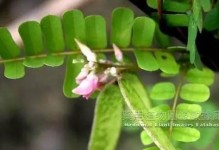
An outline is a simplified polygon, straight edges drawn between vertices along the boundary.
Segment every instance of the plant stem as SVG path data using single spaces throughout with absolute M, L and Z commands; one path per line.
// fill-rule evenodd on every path
M 182 73 L 177 86 L 176 91 L 176 95 L 175 93 L 173 104 L 171 113 L 173 113 L 173 115 L 171 115 L 170 125 L 169 132 L 169 136 L 171 137 L 172 136 L 173 124 L 175 118 L 176 112 L 176 107 L 179 97 L 180 92 L 184 79 L 185 74 L 183 70 L 183 73 Z
M 47 54 L 37 54 L 39 55 L 28 56 L 24 56 L 16 58 L 8 59 L 0 59 L 0 64 L 11 62 L 22 61 L 26 59 L 27 58 L 33 58 L 31 59 L 38 58 L 44 58 L 48 56 Z M 49 54 L 50 55 L 53 56 L 66 56 L 78 54 L 81 54 L 81 51 L 80 50 L 76 50 L 74 51 L 68 51 L 53 53 Z M 145 51 L 149 51 L 153 52 L 158 51 L 169 52 L 173 52 L 171 49 L 167 49 L 153 48 L 139 48 L 140 50 Z M 114 52 L 114 50 L 109 48 L 105 49 L 92 50 L 96 53 L 109 53 Z M 132 52 L 136 49 L 134 48 L 125 48 L 121 50 L 124 52 Z M 179 52 L 180 52 L 181 54 L 182 50 L 175 50 L 174 52 Z

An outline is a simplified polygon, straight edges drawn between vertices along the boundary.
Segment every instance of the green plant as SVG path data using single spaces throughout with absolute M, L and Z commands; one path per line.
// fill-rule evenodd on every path
M 78 10 L 74 10 L 66 12 L 61 19 L 56 16 L 50 15 L 43 18 L 40 23 L 33 21 L 28 21 L 21 24 L 19 28 L 19 32 L 23 41 L 25 55 L 23 55 L 19 48 L 13 40 L 7 28 L 0 28 L 0 54 L 1 58 L 0 63 L 5 66 L 4 75 L 10 79 L 17 79 L 22 78 L 25 74 L 25 67 L 38 68 L 45 65 L 53 67 L 63 65 L 66 57 L 66 72 L 63 87 L 64 95 L 69 98 L 75 98 L 79 96 L 74 91 L 80 84 L 75 80 L 80 72 L 88 66 L 88 70 L 87 74 L 91 73 L 98 76 L 104 74 L 108 69 L 110 74 L 100 87 L 92 89 L 90 93 L 99 88 L 96 105 L 94 121 L 89 146 L 89 150 L 114 150 L 116 145 L 122 125 L 122 114 L 125 102 L 133 116 L 135 123 L 140 125 L 144 130 L 141 134 L 141 139 L 144 145 L 155 143 L 155 147 L 145 148 L 149 149 L 175 150 L 180 146 L 180 142 L 192 142 L 197 141 L 200 137 L 200 132 L 192 123 L 188 126 L 176 127 L 174 124 L 178 123 L 185 124 L 200 117 L 203 108 L 198 103 L 208 101 L 210 94 L 209 86 L 213 84 L 214 80 L 214 72 L 207 68 L 202 66 L 196 47 L 195 39 L 198 33 L 204 27 L 209 30 L 218 28 L 218 22 L 214 23 L 207 21 L 216 18 L 218 5 L 211 10 L 211 2 L 206 0 L 194 0 L 192 4 L 190 1 L 185 0 L 181 2 L 165 0 L 164 9 L 176 12 L 181 14 L 170 14 L 164 16 L 169 26 L 181 26 L 188 27 L 188 42 L 187 46 L 176 46 L 172 44 L 170 37 L 162 32 L 154 19 L 144 16 L 135 18 L 133 12 L 128 8 L 117 8 L 113 11 L 110 37 L 107 41 L 106 22 L 102 16 L 96 15 L 84 17 L 83 13 Z M 135 72 L 142 70 L 149 72 L 159 72 L 161 77 L 170 81 L 154 83 L 150 91 L 144 87 Z M 121 61 L 118 57 L 109 59 L 105 54 L 120 50 L 124 53 L 133 53 L 136 59 L 136 63 L 133 63 L 128 56 L 124 55 Z M 157 3 L 153 0 L 146 1 L 150 7 L 157 8 Z M 207 12 L 204 22 L 202 16 L 203 10 Z M 91 95 L 82 94 L 84 97 L 89 98 Z M 154 42 L 159 46 L 152 47 Z M 165 102 L 172 99 L 173 103 Z M 165 128 L 161 124 L 168 124 Z M 114 46 L 112 49 L 107 43 Z M 161 114 L 166 116 L 160 119 Z M 172 82 L 173 77 L 177 82 Z M 90 58 L 93 54 L 95 58 Z M 179 102 L 180 98 L 184 102 Z

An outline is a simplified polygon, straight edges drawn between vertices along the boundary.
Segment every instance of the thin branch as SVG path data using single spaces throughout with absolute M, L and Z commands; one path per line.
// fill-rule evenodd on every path
M 177 86 L 176 91 L 174 98 L 172 109 L 173 116 L 171 115 L 170 125 L 169 132 L 170 138 L 172 136 L 173 124 L 176 114 L 176 107 L 179 97 L 180 92 L 184 79 L 185 75 L 184 71 L 183 71 L 180 78 Z
M 27 58 L 33 58 L 31 59 L 38 58 L 44 58 L 48 56 L 47 54 L 37 54 L 39 55 L 29 56 L 25 56 L 16 58 L 8 59 L 0 59 L 0 64 L 9 62 L 22 61 L 26 59 Z M 80 50 L 76 50 L 74 51 L 68 51 L 53 53 L 52 53 L 48 55 L 57 56 L 66 56 L 78 54 L 81 54 L 81 51 Z M 152 48 L 138 48 L 141 50 L 147 52 L 145 51 L 150 52 L 160 51 L 167 52 L 179 52 L 181 53 L 186 51 L 180 51 L 182 50 L 176 51 L 178 50 L 173 51 L 168 49 Z M 105 49 L 92 50 L 96 53 L 109 53 L 114 52 L 114 50 L 109 48 Z M 134 48 L 126 48 L 121 51 L 125 52 L 132 52 L 136 49 Z

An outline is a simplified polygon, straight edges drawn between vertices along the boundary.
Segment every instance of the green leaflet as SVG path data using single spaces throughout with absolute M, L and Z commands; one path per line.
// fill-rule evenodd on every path
M 140 135 L 141 140 L 143 144 L 144 145 L 148 145 L 153 143 L 153 142 L 149 136 L 148 136 L 147 132 L 143 130 Z
M 97 99 L 95 111 L 95 115 L 93 124 L 92 131 L 89 143 L 89 150 L 114 150 L 116 146 L 117 141 L 119 137 L 121 126 L 122 121 L 122 117 L 123 103 L 122 104 L 123 98 L 118 87 L 113 85 L 109 85 L 105 87 L 105 88 L 100 94 Z
M 189 23 L 189 19 L 188 15 L 182 14 L 164 14 L 163 17 L 166 22 L 168 26 L 180 26 L 187 27 Z
M 196 56 L 196 43 L 195 43 L 198 31 L 197 28 L 196 23 L 194 21 L 193 15 L 190 15 L 190 17 L 188 29 L 188 37 L 187 48 L 190 52 L 190 61 L 193 65 L 194 64 Z
M 179 73 L 179 69 L 180 69 L 178 64 L 176 63 L 175 59 L 172 55 L 172 54 L 164 52 L 155 52 L 155 57 L 156 57 L 161 71 L 162 71 L 168 74 L 177 74 Z
M 42 34 L 41 28 L 39 23 L 35 21 L 27 21 L 29 22 L 25 22 L 19 26 L 19 32 L 24 44 L 25 50 L 27 56 L 33 56 L 42 54 L 44 49 L 43 43 Z M 45 58 L 33 58 L 27 57 L 24 62 L 24 65 L 31 68 L 38 68 L 43 66 Z
M 38 55 L 42 54 L 44 49 L 43 44 L 42 33 L 39 22 L 34 21 L 29 21 L 22 23 L 19 27 L 19 32 L 24 44 L 25 51 L 27 56 L 31 56 Z M 29 58 L 27 57 L 24 62 L 24 65 L 31 68 L 38 68 L 43 66 L 45 58 Z
M 131 39 L 132 27 L 134 20 L 134 15 L 132 10 L 128 8 L 124 8 L 120 7 L 122 8 L 117 8 L 113 11 L 112 15 L 111 38 L 111 43 L 113 43 L 120 47 L 125 48 L 123 47 L 128 47 L 130 44 Z
M 134 22 L 133 27 L 132 44 L 135 47 L 151 47 L 153 40 L 155 29 L 156 24 L 155 23 L 151 18 L 147 17 L 137 17 Z
M 206 12 L 210 11 L 212 7 L 211 0 L 199 0 L 203 10 L 205 11 L 203 12 Z
M 140 84 L 138 79 L 135 75 L 131 74 L 123 74 L 122 78 L 118 80 L 119 86 L 122 94 L 124 98 L 125 102 L 134 115 L 136 115 L 136 112 L 147 113 L 148 113 L 149 109 L 147 106 L 146 108 L 143 101 L 148 101 L 148 98 L 146 97 L 142 97 L 141 93 L 139 91 L 140 88 L 136 88 L 136 87 L 132 85 Z M 152 139 L 155 144 L 161 149 L 166 150 L 175 150 L 174 146 L 172 144 L 167 137 L 161 128 L 157 127 L 152 127 L 142 126 L 147 133 Z M 144 115 L 137 115 L 138 123 L 148 125 L 146 124 L 151 124 L 152 122 L 144 117 Z
M 154 146 L 155 147 L 151 147 L 143 149 L 144 150 L 161 150 L 159 148 Z
M 173 98 L 175 94 L 175 85 L 173 83 L 169 82 L 160 82 L 162 83 L 158 83 L 153 86 L 151 91 L 150 94 L 151 99 L 156 100 L 168 100 Z
M 211 31 L 215 30 L 219 28 L 219 6 L 218 4 L 206 14 L 204 22 L 204 28 L 207 30 Z
M 77 46 L 74 40 L 75 38 L 79 40 L 81 41 L 79 42 L 85 43 L 85 20 L 83 14 L 80 10 L 71 10 L 73 11 L 68 11 L 64 13 L 63 18 L 63 28 L 65 36 L 65 40 L 66 46 L 69 50 L 73 50 L 77 49 Z
M 204 102 L 204 101 L 208 100 L 208 99 L 210 95 L 210 91 L 208 87 L 206 85 L 202 84 L 184 84 L 180 92 L 180 97 L 185 100 L 196 102 Z
M 5 28 L 0 28 L 0 55 L 2 59 L 8 59 L 15 58 L 20 56 L 20 50 L 12 38 L 10 32 Z M 4 76 L 10 79 L 17 79 L 23 77 L 25 74 L 25 69 L 22 61 L 19 61 L 15 62 L 9 62 L 4 64 L 5 69 L 4 70 Z
M 77 10 L 71 10 L 73 11 L 68 11 L 64 14 L 63 19 L 63 26 L 65 37 L 65 42 L 68 49 L 73 51 L 77 49 L 77 46 L 74 40 L 75 38 L 82 42 L 85 42 L 85 20 L 83 15 L 81 11 Z M 63 87 L 63 91 L 65 96 L 69 98 L 74 98 L 80 96 L 73 93 L 72 92 L 72 91 L 77 85 L 75 81 L 75 79 L 81 70 L 82 66 L 83 68 L 83 63 L 72 63 L 73 59 L 83 59 L 83 56 L 79 55 L 75 55 L 73 56 L 68 56 L 67 60 L 65 76 Z
M 196 141 L 200 138 L 200 134 L 199 130 L 198 130 L 194 128 L 186 127 L 180 128 L 177 127 L 173 128 L 172 136 L 174 140 L 184 142 L 192 142 Z
M 50 15 L 45 17 L 41 20 L 41 27 L 44 37 L 44 41 L 46 49 L 47 47 L 48 52 L 48 56 L 45 61 L 45 63 L 46 65 L 54 67 L 55 66 L 59 66 L 63 64 L 64 62 L 64 56 L 53 56 L 50 54 L 64 51 L 65 47 L 64 39 L 63 34 L 61 21 L 59 17 L 57 16 Z
M 73 93 L 72 94 L 72 90 L 76 87 L 77 87 L 76 81 L 75 80 L 77 76 L 80 72 L 82 67 L 83 67 L 83 63 L 72 63 L 73 59 L 82 59 L 84 58 L 80 55 L 73 55 L 75 56 L 70 56 L 67 58 L 67 62 L 66 67 L 65 76 L 63 86 L 63 91 L 65 96 L 69 98 L 75 98 L 80 96 Z
M 176 118 L 180 120 L 191 120 L 195 119 L 199 117 L 202 111 L 202 109 L 200 105 L 196 104 L 190 104 L 182 103 L 178 105 L 177 104 L 176 111 Z
M 204 68 L 201 70 L 194 68 L 195 69 L 191 69 L 187 72 L 186 79 L 187 81 L 193 83 L 197 83 L 204 84 L 208 86 L 212 85 L 214 82 L 215 75 L 213 71 L 207 68 Z
M 101 16 L 89 16 L 85 18 L 86 30 L 86 39 L 87 43 L 90 48 L 97 49 L 106 48 L 107 44 L 106 26 L 106 24 L 105 19 Z
M 158 24 L 156 24 L 155 35 L 155 39 L 159 46 L 163 48 L 165 48 L 169 46 L 170 42 L 170 37 L 162 32 L 160 29 Z
M 169 0 L 164 0 L 163 5 L 163 10 L 175 12 L 184 12 L 188 11 L 191 7 L 192 6 L 188 3 L 180 2 Z M 149 7 L 156 9 L 158 8 L 158 5 L 157 0 L 147 0 L 147 3 Z
M 201 7 L 201 3 L 200 0 L 193 0 L 193 4 L 192 11 L 193 11 L 192 15 L 197 26 L 199 30 L 199 32 L 201 32 L 203 27 L 203 17 L 201 16 L 203 16 Z
M 159 66 L 157 61 L 153 55 L 153 53 L 149 52 L 147 52 L 139 50 L 135 50 L 134 53 L 137 60 L 137 63 L 140 68 L 147 71 L 155 71 L 159 69 Z
M 165 104 L 160 104 L 162 105 L 159 105 L 150 109 L 149 111 L 153 116 L 155 121 L 156 120 L 158 122 L 165 122 L 169 120 L 170 118 L 170 114 L 169 116 L 170 110 L 170 109 L 169 105 Z
M 132 74 L 125 74 L 124 77 L 127 81 L 128 80 L 132 81 L 132 88 L 137 89 L 133 91 L 136 91 L 140 99 L 142 99 L 142 101 L 145 107 L 149 109 L 151 106 L 151 105 L 148 94 L 145 87 L 144 86 L 141 82 L 136 75 Z
M 187 48 L 190 52 L 190 62 L 196 66 L 197 68 L 202 69 L 202 65 L 199 54 L 197 51 L 196 44 L 196 39 L 198 31 L 199 28 L 199 32 L 201 32 L 203 27 L 203 23 L 202 12 L 201 7 L 200 0 L 194 0 L 193 2 L 192 13 L 189 17 L 188 33 L 188 37 Z

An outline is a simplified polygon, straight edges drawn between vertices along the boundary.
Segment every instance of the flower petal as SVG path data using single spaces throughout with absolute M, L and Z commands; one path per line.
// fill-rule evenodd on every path
M 97 61 L 96 54 L 92 52 L 90 48 L 80 42 L 79 40 L 75 39 L 75 41 L 79 47 L 84 56 L 86 56 L 87 60 L 89 61 L 96 62 Z
M 120 51 L 119 47 L 114 44 L 113 45 L 114 53 L 116 58 L 119 62 L 123 61 L 123 54 L 121 50 Z
M 87 99 L 98 87 L 98 78 L 95 74 L 91 73 L 86 77 L 88 78 L 86 78 L 80 82 L 79 86 L 72 90 L 73 93 L 81 95 Z

